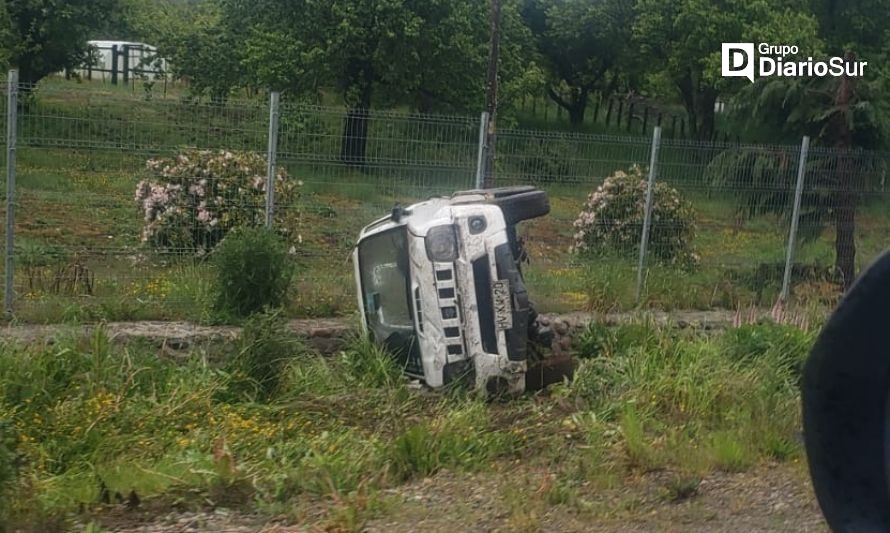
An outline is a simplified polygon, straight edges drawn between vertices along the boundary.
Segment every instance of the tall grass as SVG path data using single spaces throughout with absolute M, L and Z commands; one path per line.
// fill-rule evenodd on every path
M 812 337 L 784 326 L 754 325 L 711 339 L 640 323 L 588 332 L 582 364 L 573 383 L 554 387 L 548 394 L 492 404 L 458 391 L 440 396 L 411 389 L 388 353 L 357 338 L 333 358 L 314 355 L 276 326 L 274 318 L 260 317 L 241 340 L 224 345 L 194 348 L 187 358 L 170 359 L 145 342 L 115 343 L 100 327 L 90 338 L 63 338 L 50 345 L 0 345 L 0 486 L 6 485 L 2 520 L 13 527 L 66 529 L 81 507 L 89 508 L 133 491 L 160 508 L 178 499 L 183 505 L 252 506 L 273 513 L 287 512 L 299 501 L 329 501 L 325 524 L 357 530 L 371 517 L 387 511 L 385 489 L 444 471 L 480 472 L 546 469 L 556 477 L 545 505 L 581 505 L 586 490 L 611 488 L 629 473 L 658 469 L 679 471 L 672 494 L 694 492 L 695 480 L 711 470 L 739 471 L 764 462 L 799 458 L 796 367 Z
M 812 335 L 791 327 L 772 324 L 745 326 L 710 341 L 679 334 L 666 335 L 647 324 L 629 324 L 605 333 L 599 326 L 592 326 L 582 338 L 581 349 L 592 357 L 584 360 L 571 388 L 573 394 L 586 401 L 598 420 L 617 425 L 623 440 L 625 458 L 631 466 L 648 470 L 672 465 L 697 472 L 715 468 L 732 471 L 744 469 L 764 458 L 786 459 L 799 453 L 796 443 L 799 427 L 797 383 L 801 364 L 813 339 Z

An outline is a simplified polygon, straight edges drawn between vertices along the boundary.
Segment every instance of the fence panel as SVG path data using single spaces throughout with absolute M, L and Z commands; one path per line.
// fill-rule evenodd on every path
M 890 193 L 885 186 L 889 159 L 885 152 L 852 151 L 812 147 L 807 166 L 807 178 L 802 199 L 800 257 L 797 274 L 798 282 L 792 295 L 797 303 L 818 305 L 835 304 L 839 296 L 835 286 L 845 278 L 844 257 L 851 258 L 856 272 L 860 272 L 890 246 Z
M 300 313 L 319 316 L 351 310 L 354 302 L 350 254 L 360 229 L 369 222 L 389 212 L 397 204 L 405 205 L 433 196 L 473 187 L 477 155 L 478 119 L 460 116 L 422 115 L 388 112 L 349 113 L 341 108 L 310 106 L 284 102 L 281 107 L 278 164 L 302 183 L 298 200 L 289 204 L 277 201 L 276 210 L 293 222 L 299 244 L 296 248 L 301 267 L 294 298 Z
M 692 204 L 696 220 L 696 228 L 693 243 L 696 264 L 685 279 L 686 292 L 691 295 L 696 306 L 708 307 L 771 306 L 777 299 L 781 291 L 800 152 L 800 147 L 793 145 L 755 145 L 667 140 L 663 145 L 660 177 L 663 184 L 673 187 Z
M 191 162 L 173 159 L 183 150 L 194 149 L 250 152 L 263 168 L 268 112 L 266 102 L 230 102 L 224 105 L 178 101 L 139 101 L 123 93 L 74 92 L 53 86 L 35 89 L 20 105 L 17 232 L 16 311 L 23 318 L 35 320 L 200 316 L 201 305 L 206 298 L 207 264 L 199 256 L 220 234 L 206 227 L 225 212 L 246 219 L 263 218 L 263 195 L 224 194 L 225 180 L 200 180 L 198 175 L 180 182 L 180 187 L 162 185 Z M 198 210 L 200 201 L 207 202 L 210 216 L 203 224 L 188 214 Z
M 19 109 L 16 251 L 16 313 L 24 320 L 52 321 L 70 318 L 198 318 L 207 308 L 210 271 L 205 256 L 230 225 L 265 223 L 266 167 L 270 113 L 268 96 L 215 104 L 186 99 L 146 100 L 123 91 L 105 91 L 53 82 L 36 88 L 24 87 Z M 283 100 L 279 115 L 274 225 L 289 241 L 299 274 L 288 311 L 293 317 L 352 313 L 354 305 L 350 252 L 360 229 L 395 206 L 475 186 L 480 117 L 412 114 L 303 105 Z M 781 290 L 801 146 L 752 145 L 680 140 L 667 137 L 661 142 L 641 304 L 664 310 L 773 305 Z M 495 186 L 534 184 L 549 192 L 552 213 L 520 225 L 531 261 L 526 267 L 530 292 L 543 311 L 611 311 L 635 307 L 645 183 L 652 138 L 511 129 L 498 130 L 495 152 Z M 812 148 L 807 158 L 791 284 L 793 302 L 830 305 L 840 292 L 835 266 L 838 246 L 855 245 L 855 266 L 861 269 L 889 244 L 890 216 L 886 185 L 888 154 Z M 191 150 L 213 151 L 216 169 L 210 178 L 194 168 L 195 160 L 207 157 Z
M 585 206 L 609 176 L 617 172 L 630 173 L 637 167 L 644 181 L 650 154 L 651 139 L 647 137 L 631 137 L 509 129 L 498 131 L 495 160 L 497 185 L 531 184 L 543 188 L 550 195 L 551 211 L 549 216 L 523 223 L 521 233 L 528 244 L 530 263 L 526 269 L 536 302 L 541 308 L 559 311 L 584 310 L 610 311 L 634 307 L 638 253 L 642 228 L 642 216 L 629 221 L 610 210 L 596 220 L 594 232 L 582 233 L 582 211 L 591 211 Z M 585 237 L 594 234 L 615 236 L 615 246 L 601 248 L 597 253 L 573 251 L 576 245 L 598 237 Z

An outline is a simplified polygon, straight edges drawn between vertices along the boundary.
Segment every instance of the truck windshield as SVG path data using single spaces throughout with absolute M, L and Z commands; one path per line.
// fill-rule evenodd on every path
M 411 308 L 409 263 L 406 228 L 402 226 L 367 238 L 360 243 L 358 251 L 362 298 L 369 329 L 376 341 L 382 343 L 399 358 L 402 363 L 409 366 L 416 353 L 413 315 Z

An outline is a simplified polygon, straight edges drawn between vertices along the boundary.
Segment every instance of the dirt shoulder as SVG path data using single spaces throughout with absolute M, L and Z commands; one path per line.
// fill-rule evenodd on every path
M 137 338 L 145 339 L 172 350 L 184 350 L 192 344 L 218 340 L 225 341 L 237 338 L 241 328 L 234 326 L 207 326 L 181 321 L 135 321 L 131 322 L 109 322 L 103 325 L 113 339 L 125 341 Z M 569 336 L 592 321 L 597 321 L 611 325 L 638 319 L 645 316 L 660 324 L 671 323 L 683 328 L 709 329 L 721 329 L 730 326 L 736 314 L 732 311 L 715 310 L 711 311 L 655 311 L 643 313 L 596 314 L 588 313 L 548 314 L 542 315 L 559 336 Z M 356 317 L 343 318 L 297 319 L 289 321 L 289 327 L 293 333 L 309 340 L 311 345 L 322 352 L 333 352 L 342 344 L 342 340 L 357 329 L 358 321 Z M 97 324 L 80 324 L 76 325 L 56 324 L 47 325 L 29 324 L 10 324 L 0 329 L 0 338 L 25 343 L 41 342 L 64 336 L 90 335 L 94 330 Z M 768 311 L 758 311 L 758 316 L 766 315 Z
M 670 474 L 663 472 L 629 478 L 614 487 L 606 489 L 584 486 L 569 500 L 556 502 L 546 495 L 552 479 L 548 471 L 528 471 L 507 466 L 495 473 L 469 474 L 446 472 L 385 491 L 378 497 L 380 509 L 373 519 L 343 522 L 350 512 L 338 511 L 338 502 L 311 502 L 299 507 L 304 520 L 277 519 L 221 509 L 201 512 L 171 512 L 150 516 L 118 510 L 100 516 L 97 522 L 110 530 L 130 533 L 154 531 L 171 532 L 223 531 L 236 532 L 278 532 L 358 530 L 383 533 L 432 531 L 695 532 L 827 532 L 803 466 L 799 464 L 763 465 L 745 473 L 715 473 L 704 478 L 693 492 L 678 500 L 672 498 L 666 488 L 670 483 Z
M 740 474 L 715 473 L 702 480 L 694 494 L 679 501 L 673 501 L 666 488 L 670 474 L 655 473 L 624 481 L 620 486 L 610 489 L 583 488 L 568 502 L 554 505 L 541 495 L 552 480 L 546 471 L 519 478 L 533 482 L 524 487 L 515 486 L 516 479 L 512 474 L 460 477 L 446 473 L 399 489 L 400 504 L 391 516 L 370 522 L 370 531 L 405 532 L 416 530 L 539 531 L 663 532 L 668 531 L 700 532 L 769 531 L 827 531 L 808 481 L 797 464 L 759 468 Z

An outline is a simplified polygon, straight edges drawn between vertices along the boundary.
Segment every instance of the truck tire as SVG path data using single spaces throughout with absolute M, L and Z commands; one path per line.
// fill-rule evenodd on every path
M 523 185 L 521 186 L 509 186 L 486 189 L 473 189 L 456 192 L 453 196 L 457 197 L 467 195 L 486 195 L 491 198 L 499 198 L 536 190 L 536 187 L 532 186 Z
M 533 186 L 526 185 L 524 186 L 511 186 L 495 188 L 484 191 L 496 198 L 501 198 L 518 194 L 535 191 L 538 189 Z
M 811 352 L 804 369 L 802 384 L 802 404 L 804 437 L 810 472 L 816 495 L 827 522 L 833 531 L 890 531 L 890 399 L 890 337 L 887 333 L 887 320 L 890 315 L 890 254 L 884 253 L 853 285 L 826 324 Z
M 504 215 L 505 221 L 507 225 L 512 225 L 522 221 L 531 219 L 546 215 L 550 212 L 549 200 L 547 194 L 543 191 L 532 188 L 531 190 L 494 198 L 491 202 L 500 207 Z

